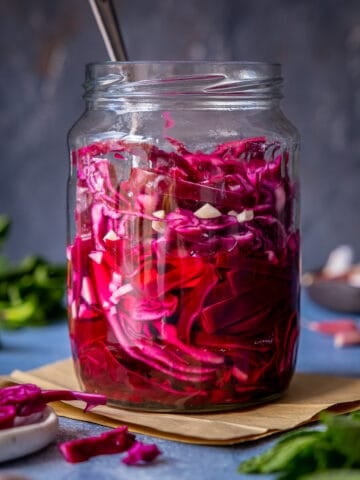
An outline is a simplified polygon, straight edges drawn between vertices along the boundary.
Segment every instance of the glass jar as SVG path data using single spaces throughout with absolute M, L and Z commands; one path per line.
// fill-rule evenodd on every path
M 127 408 L 163 411 L 208 411 L 244 407 L 276 398 L 286 389 L 293 374 L 298 341 L 299 285 L 298 133 L 280 109 L 282 77 L 280 65 L 261 63 L 195 63 L 191 62 L 129 63 L 108 63 L 87 65 L 85 88 L 86 111 L 70 132 L 69 145 L 71 156 L 68 190 L 68 301 L 71 345 L 78 377 L 84 390 L 106 394 L 110 403 Z

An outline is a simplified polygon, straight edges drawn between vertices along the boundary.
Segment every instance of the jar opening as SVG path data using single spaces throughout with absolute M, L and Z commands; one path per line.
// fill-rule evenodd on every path
M 282 86 L 281 65 L 277 63 L 251 62 L 164 62 L 117 62 L 91 63 L 86 66 L 85 98 L 100 96 L 105 99 L 117 100 L 126 97 L 168 97 L 172 96 L 227 99 L 235 98 L 268 99 L 282 98 L 281 88 Z

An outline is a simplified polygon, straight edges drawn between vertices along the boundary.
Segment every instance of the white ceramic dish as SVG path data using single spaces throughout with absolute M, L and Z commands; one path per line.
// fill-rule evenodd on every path
M 41 418 L 38 422 L 6 429 L 0 430 L 0 462 L 11 460 L 27 455 L 43 448 L 53 441 L 55 439 L 58 429 L 58 419 L 55 413 L 50 407 L 46 407 Z

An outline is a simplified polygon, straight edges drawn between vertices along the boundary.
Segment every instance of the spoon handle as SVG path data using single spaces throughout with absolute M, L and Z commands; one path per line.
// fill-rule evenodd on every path
M 99 29 L 104 41 L 107 52 L 111 61 L 127 61 L 128 57 L 117 18 L 115 9 L 112 0 L 89 0 L 89 2 Z

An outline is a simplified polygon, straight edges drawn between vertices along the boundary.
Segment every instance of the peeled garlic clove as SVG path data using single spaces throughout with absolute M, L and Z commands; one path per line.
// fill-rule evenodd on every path
M 196 211 L 194 213 L 195 216 L 200 219 L 211 219 L 219 217 L 223 214 L 222 213 L 210 204 L 206 203 L 200 208 Z
M 103 238 L 104 243 L 105 242 L 109 241 L 110 242 L 114 242 L 120 239 L 120 238 L 113 230 L 109 230 Z
M 152 221 L 152 229 L 159 233 L 164 233 L 165 229 L 165 224 L 163 221 L 159 221 L 156 220 Z M 157 210 L 152 213 L 153 216 L 160 219 L 165 219 L 165 210 Z
M 335 277 L 343 275 L 347 273 L 353 263 L 354 253 L 353 249 L 347 245 L 341 245 L 333 250 L 330 254 L 322 272 L 325 275 L 331 277 Z
M 254 219 L 254 214 L 253 210 L 244 210 L 236 216 L 239 223 L 242 223 L 246 221 L 250 221 Z

